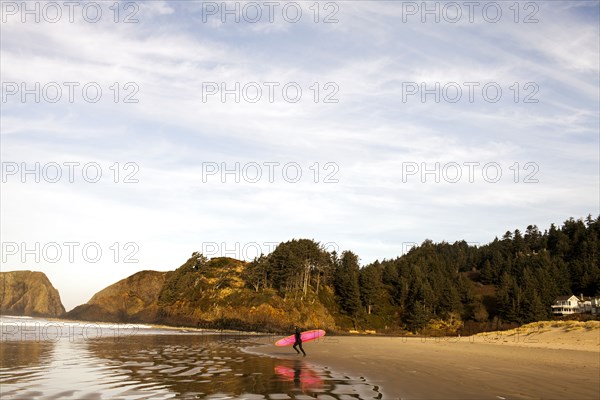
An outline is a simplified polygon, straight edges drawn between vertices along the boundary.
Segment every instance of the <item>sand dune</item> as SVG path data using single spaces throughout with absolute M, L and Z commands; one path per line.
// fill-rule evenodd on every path
M 573 321 L 545 321 L 528 324 L 512 330 L 477 334 L 469 339 L 472 341 L 506 345 L 526 346 L 550 349 L 565 349 L 589 351 L 594 351 L 598 352 L 600 348 L 600 321 L 589 321 L 585 322 Z

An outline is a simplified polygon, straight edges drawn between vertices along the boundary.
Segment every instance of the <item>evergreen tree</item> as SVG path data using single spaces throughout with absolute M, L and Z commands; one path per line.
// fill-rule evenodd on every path
M 359 283 L 358 279 L 359 273 L 359 260 L 357 255 L 350 251 L 343 252 L 336 268 L 334 283 L 336 293 L 339 299 L 342 312 L 352 316 L 356 316 L 360 310 L 361 306 Z
M 360 292 L 360 298 L 366 310 L 367 314 L 371 314 L 372 307 L 375 303 L 378 294 L 381 287 L 381 278 L 378 270 L 375 265 L 371 265 L 365 267 L 360 270 L 359 280 Z
M 423 302 L 419 301 L 415 301 L 409 308 L 405 318 L 406 324 L 409 329 L 414 333 L 416 333 L 426 326 L 429 321 L 431 317 L 429 310 Z
M 523 234 L 517 229 L 505 233 L 502 237 L 482 246 L 470 246 L 464 241 L 434 243 L 428 239 L 397 259 L 377 261 L 360 269 L 358 256 L 349 250 L 339 255 L 335 252 L 326 252 L 319 243 L 308 239 L 293 240 L 280 244 L 269 256 L 262 255 L 249 263 L 243 274 L 248 287 L 256 291 L 273 288 L 283 297 L 291 293 L 297 298 L 302 298 L 310 291 L 316 293 L 324 286 L 333 287 L 338 309 L 357 323 L 359 316 L 369 323 L 385 323 L 385 327 L 406 327 L 416 332 L 423 328 L 433 318 L 449 319 L 457 315 L 480 322 L 499 317 L 502 322 L 528 322 L 552 317 L 550 306 L 557 296 L 570 294 L 590 296 L 600 295 L 600 219 L 589 216 L 584 220 L 569 219 L 560 226 L 552 224 L 543 234 L 536 225 L 528 225 Z M 207 261 L 196 255 L 187 273 L 200 272 Z

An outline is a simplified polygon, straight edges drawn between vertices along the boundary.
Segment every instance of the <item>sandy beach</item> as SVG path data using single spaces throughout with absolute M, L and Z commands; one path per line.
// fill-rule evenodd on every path
M 319 341 L 305 343 L 306 362 L 334 369 L 351 377 L 364 377 L 371 383 L 378 386 L 386 399 L 598 399 L 600 395 L 600 330 L 596 324 L 591 327 L 571 326 L 535 326 L 513 331 L 457 338 L 369 337 L 331 336 Z M 297 357 L 292 347 L 277 347 L 271 344 L 247 349 L 249 351 L 284 359 Z

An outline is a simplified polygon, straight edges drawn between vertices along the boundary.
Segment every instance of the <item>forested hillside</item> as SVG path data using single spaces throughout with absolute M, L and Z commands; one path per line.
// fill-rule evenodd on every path
M 536 226 L 528 226 L 525 231 L 506 232 L 502 237 L 482 246 L 470 246 L 464 241 L 452 243 L 434 243 L 428 240 L 396 259 L 379 261 L 362 266 L 358 255 L 349 250 L 339 253 L 326 251 L 319 243 L 309 239 L 297 239 L 279 244 L 271 254 L 261 256 L 249 263 L 229 258 L 208 259 L 196 252 L 174 272 L 143 271 L 106 288 L 85 304 L 67 313 L 68 317 L 81 319 L 160 323 L 178 325 L 270 331 L 285 331 L 297 324 L 305 328 L 324 328 L 331 331 L 368 330 L 391 333 L 411 332 L 427 334 L 465 334 L 551 318 L 551 305 L 556 296 L 571 294 L 591 296 L 600 294 L 600 220 L 589 217 L 585 220 L 567 220 L 560 228 L 553 225 L 542 233 Z
M 557 296 L 571 294 L 591 296 L 600 294 L 600 220 L 589 216 L 584 220 L 568 219 L 560 228 L 553 225 L 543 232 L 535 225 L 527 226 L 525 231 L 506 232 L 502 237 L 482 246 L 470 246 L 464 241 L 453 243 L 434 243 L 428 240 L 397 259 L 380 261 L 361 267 L 359 257 L 351 251 L 328 253 L 312 240 L 294 240 L 281 244 L 269 255 L 260 257 L 249 264 L 244 273 L 247 284 L 256 291 L 273 290 L 281 297 L 302 297 L 312 293 L 318 296 L 325 287 L 331 287 L 335 294 L 335 300 L 319 298 L 336 319 L 338 326 L 350 329 L 408 330 L 416 332 L 433 330 L 454 334 L 466 322 L 478 323 L 476 330 L 486 325 L 500 326 L 507 323 L 522 323 L 552 318 L 550 305 Z

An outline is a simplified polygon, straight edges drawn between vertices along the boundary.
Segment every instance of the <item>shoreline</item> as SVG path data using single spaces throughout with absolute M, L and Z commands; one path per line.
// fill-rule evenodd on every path
M 171 331 L 182 333 L 214 334 L 231 335 L 258 336 L 278 336 L 280 335 L 266 333 L 246 331 L 241 331 L 221 329 L 214 329 L 179 326 L 165 325 L 149 323 L 127 322 L 88 321 L 84 320 L 65 319 L 58 317 L 36 317 L 22 316 L 0 315 L 0 318 L 9 318 L 18 320 L 25 324 L 29 321 L 37 321 L 44 320 L 50 323 L 65 323 L 71 325 L 79 325 L 86 326 L 97 325 L 108 328 L 131 329 L 136 328 L 143 331 L 148 330 Z
M 489 341 L 477 335 L 450 341 L 437 338 L 354 336 L 327 336 L 322 340 L 304 343 L 307 358 L 298 357 L 291 347 L 277 347 L 269 343 L 257 343 L 242 350 L 251 354 L 284 359 L 299 359 L 322 368 L 326 368 L 354 379 L 365 379 L 371 384 L 380 389 L 384 399 L 531 399 L 535 398 L 554 399 L 597 399 L 600 394 L 600 330 L 596 329 L 582 332 L 566 332 L 554 327 L 535 336 L 522 334 L 516 338 L 528 337 L 528 341 L 502 340 Z
M 214 336 L 216 340 L 240 340 L 236 345 L 241 351 L 259 357 L 268 357 L 283 361 L 281 369 L 294 376 L 294 371 L 305 371 L 307 375 L 299 374 L 300 384 L 311 375 L 310 369 L 329 372 L 333 378 L 357 383 L 353 388 L 345 388 L 361 398 L 442 400 L 447 399 L 475 400 L 486 399 L 599 399 L 600 392 L 600 322 L 549 322 L 532 324 L 508 331 L 492 332 L 464 337 L 352 336 L 326 336 L 304 344 L 307 358 L 297 356 L 292 347 L 277 347 L 273 344 L 282 335 L 229 331 L 213 331 L 182 327 L 164 327 L 152 324 L 151 329 L 130 330 L 126 335 L 117 333 L 118 337 L 152 334 L 181 335 L 185 343 L 201 335 Z M 96 324 L 92 322 L 55 319 L 42 319 L 36 323 L 44 330 L 44 322 L 51 325 Z M 123 327 L 127 324 L 97 322 L 111 329 Z M 11 323 L 13 327 L 21 323 L 28 324 L 29 319 L 25 318 Z M 80 333 L 69 329 L 68 333 L 78 337 Z M 32 329 L 25 331 L 30 338 Z

